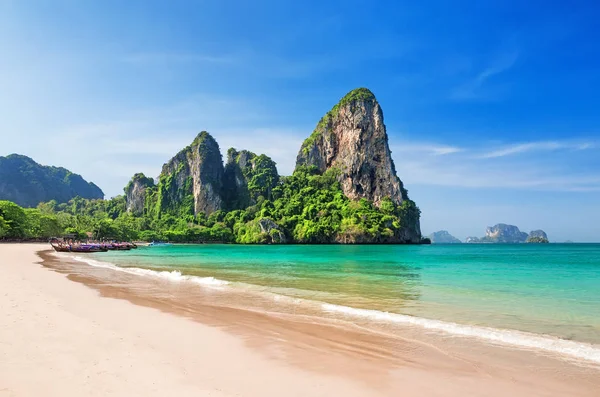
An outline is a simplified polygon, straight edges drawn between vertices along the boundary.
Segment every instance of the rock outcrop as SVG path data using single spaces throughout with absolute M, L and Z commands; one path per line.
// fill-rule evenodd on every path
M 165 164 L 155 186 L 143 182 L 143 176 L 136 176 L 126 189 L 128 210 L 137 215 L 142 213 L 152 219 L 166 218 L 163 227 L 170 227 L 177 220 L 173 230 L 166 230 L 184 240 L 193 237 L 194 233 L 207 234 L 207 241 L 233 241 L 245 244 L 276 243 L 413 244 L 431 243 L 429 239 L 422 239 L 420 229 L 420 210 L 408 195 L 396 173 L 389 146 L 381 108 L 370 90 L 362 88 L 350 92 L 322 118 L 314 132 L 303 144 L 297 158 L 296 171 L 290 177 L 280 178 L 274 161 L 266 155 L 258 155 L 246 150 L 229 149 L 225 168 L 217 142 L 206 132 L 200 133 L 193 142 Z
M 388 138 L 381 108 L 373 93 L 365 88 L 359 88 L 348 93 L 320 120 L 310 137 L 304 141 L 297 156 L 296 169 L 303 166 L 314 166 L 322 173 L 330 170 L 335 172 L 344 194 L 352 200 L 366 199 L 373 202 L 376 206 L 380 206 L 384 198 L 389 198 L 395 206 L 401 206 L 406 203 L 406 208 L 411 208 L 403 219 L 403 227 L 388 242 L 421 243 L 421 236 L 419 219 L 420 213 L 414 202 L 410 201 L 401 181 L 397 174 L 388 143 Z M 358 237 L 356 242 L 361 242 Z
M 529 234 L 520 231 L 517 226 L 504 224 L 498 224 L 494 226 L 486 228 L 486 235 L 480 238 L 474 237 L 468 237 L 466 241 L 468 243 L 513 243 L 536 242 L 548 242 L 546 233 L 541 230 L 537 230 L 533 231 Z
M 8 200 L 24 207 L 35 207 L 41 202 L 54 200 L 59 203 L 65 203 L 76 197 L 91 199 L 104 199 L 104 194 L 100 188 L 93 183 L 85 181 L 81 176 L 61 167 L 43 166 L 26 156 L 15 154 L 4 157 L 0 157 L 0 200 Z
M 486 228 L 486 236 L 482 239 L 489 242 L 506 243 L 521 243 L 526 241 L 528 234 L 524 232 L 521 232 L 517 226 L 504 224 L 501 223 L 494 226 Z
M 539 238 L 548 239 L 548 237 L 546 233 L 542 230 L 538 229 L 530 232 L 528 237 L 532 238 L 535 237 Z
M 136 216 L 144 215 L 144 212 L 147 190 L 152 189 L 155 185 L 153 179 L 147 177 L 142 173 L 136 173 L 124 189 L 126 202 L 126 210 Z
M 526 240 L 526 242 L 531 243 L 547 243 L 549 242 L 547 234 L 542 230 L 535 230 L 530 232 Z
M 321 119 L 311 136 L 304 141 L 297 157 L 296 166 L 309 165 L 315 166 L 322 172 L 332 168 L 339 169 L 339 180 L 345 195 L 353 200 L 365 198 L 379 205 L 383 197 L 390 197 L 395 204 L 399 204 L 408 198 L 401 181 L 397 176 L 389 147 L 382 109 L 371 91 L 365 88 L 360 88 L 350 92 Z
M 451 235 L 448 231 L 442 230 L 443 231 L 438 231 L 433 233 L 428 236 L 432 243 L 435 244 L 444 244 L 457 243 L 461 243 L 461 241 L 457 238 Z
M 202 131 L 194 140 L 191 145 L 181 151 L 167 163 L 163 165 L 162 171 L 159 178 L 157 204 L 160 212 L 173 213 L 184 215 L 195 215 L 199 213 L 204 213 L 208 215 L 222 208 L 223 202 L 221 195 L 224 171 L 221 154 L 217 143 L 208 132 Z
M 224 172 L 223 189 L 223 198 L 226 210 L 242 209 L 255 204 L 260 196 L 270 200 L 272 189 L 277 185 L 279 178 L 275 162 L 266 155 L 258 155 L 246 150 L 238 151 L 233 148 L 229 148 L 227 155 L 227 161 Z
M 261 232 L 266 234 L 271 243 L 279 243 L 286 244 L 287 240 L 283 231 L 274 221 L 268 218 L 261 218 L 258 222 Z

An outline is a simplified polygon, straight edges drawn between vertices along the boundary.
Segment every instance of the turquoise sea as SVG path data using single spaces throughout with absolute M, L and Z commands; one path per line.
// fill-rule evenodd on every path
M 313 302 L 326 315 L 345 316 L 348 320 L 397 323 L 418 326 L 445 333 L 487 339 L 491 341 L 558 352 L 600 363 L 600 244 L 523 244 L 517 245 L 459 244 L 420 246 L 381 246 L 298 245 L 276 246 L 204 245 L 177 245 L 165 247 L 143 247 L 131 251 L 94 254 L 89 264 L 110 263 L 115 269 L 168 279 L 174 282 L 193 281 L 201 288 L 253 289 L 292 302 Z

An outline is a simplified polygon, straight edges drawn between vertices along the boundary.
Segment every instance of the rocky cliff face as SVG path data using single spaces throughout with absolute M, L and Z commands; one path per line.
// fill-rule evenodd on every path
M 142 173 L 136 173 L 126 187 L 124 188 L 127 211 L 136 216 L 143 215 L 144 212 L 147 190 L 152 189 L 155 185 L 153 179 L 147 177 Z
M 243 172 L 251 166 L 249 159 L 255 157 L 254 153 L 244 150 L 238 152 L 233 147 L 228 150 L 227 162 L 224 171 L 223 196 L 227 209 L 235 209 L 244 208 L 251 205 L 250 195 L 248 189 L 248 181 Z
M 437 244 L 460 243 L 462 242 L 457 238 L 451 235 L 448 231 L 443 230 L 441 231 L 435 232 L 431 234 L 428 236 L 432 243 Z
M 64 203 L 78 196 L 87 199 L 101 199 L 105 196 L 100 188 L 93 183 L 85 181 L 81 176 L 61 167 L 43 166 L 26 156 L 15 154 L 0 158 L 0 200 L 8 200 L 25 207 L 35 207 L 41 202 L 55 200 L 59 203 Z
M 339 180 L 346 196 L 353 200 L 365 198 L 379 205 L 383 197 L 390 197 L 394 203 L 399 204 L 408 197 L 397 175 L 388 144 L 388 138 L 381 108 L 372 92 L 365 88 L 360 88 L 350 92 L 329 112 L 323 117 L 310 137 L 305 140 L 297 157 L 296 165 L 314 165 L 322 172 L 335 167 L 340 171 Z
M 137 214 L 142 213 L 151 219 L 178 220 L 174 227 L 172 222 L 157 222 L 169 233 L 184 240 L 207 237 L 207 241 L 235 241 L 241 243 L 323 243 L 370 244 L 429 243 L 429 239 L 421 240 L 420 223 L 420 210 L 408 196 L 396 172 L 391 156 L 381 108 L 372 93 L 366 89 L 358 89 L 349 93 L 322 118 L 314 132 L 304 143 L 297 158 L 296 173 L 280 180 L 275 163 L 267 156 L 230 148 L 224 168 L 218 144 L 207 132 L 200 133 L 189 147 L 185 148 L 164 165 L 156 186 L 143 183 L 142 176 L 135 177 L 126 189 L 128 210 Z
M 195 138 L 192 144 L 181 151 L 167 163 L 163 165 L 162 171 L 159 178 L 158 191 L 158 205 L 161 212 L 195 215 L 201 213 L 210 214 L 222 208 L 223 202 L 221 194 L 224 170 L 221 155 L 218 144 L 210 134 L 204 131 Z
M 223 185 L 223 199 L 225 203 L 225 208 L 229 210 L 238 209 L 243 209 L 251 205 L 256 204 L 258 197 L 262 196 L 267 199 L 271 199 L 271 191 L 277 185 L 279 178 L 275 163 L 272 159 L 264 155 L 258 155 L 246 150 L 238 151 L 231 147 L 228 151 L 227 162 L 225 166 Z
M 498 224 L 492 227 L 487 227 L 484 239 L 491 242 L 508 243 L 518 243 L 525 242 L 528 236 L 528 234 L 524 232 L 521 232 L 517 226 L 504 224 Z
M 547 243 L 549 242 L 547 234 L 542 230 L 535 230 L 530 232 L 527 238 L 526 242 L 539 243 Z
M 388 144 L 388 138 L 381 108 L 373 93 L 364 87 L 350 92 L 321 119 L 311 136 L 305 140 L 297 156 L 296 167 L 305 166 L 316 166 L 321 173 L 333 169 L 337 172 L 339 181 L 345 195 L 352 200 L 366 198 L 379 207 L 385 197 L 389 197 L 395 205 L 399 206 L 410 201 L 401 181 L 398 177 Z M 415 212 L 404 220 L 411 219 L 395 237 L 395 241 L 416 243 L 421 240 L 419 214 Z
M 528 234 L 524 232 L 521 232 L 517 226 L 504 224 L 498 224 L 494 226 L 486 228 L 486 235 L 480 238 L 474 237 L 468 237 L 466 240 L 467 243 L 516 243 L 533 242 L 537 243 L 542 242 L 548 242 L 548 240 L 545 232 L 541 230 L 535 230 Z
M 546 233 L 542 230 L 538 230 L 540 229 L 532 231 L 529 233 L 529 237 L 533 238 L 534 237 L 546 239 L 548 239 L 548 237 Z
M 280 244 L 284 244 L 288 242 L 283 231 L 273 220 L 266 218 L 261 218 L 258 222 L 261 232 L 268 236 L 268 242 L 273 243 Z

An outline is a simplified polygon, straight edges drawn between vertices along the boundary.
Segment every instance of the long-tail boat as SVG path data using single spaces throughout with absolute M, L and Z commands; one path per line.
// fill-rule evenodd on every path
M 134 248 L 132 244 L 128 242 L 123 242 L 119 243 L 106 243 L 100 244 L 104 247 L 108 249 L 106 250 L 130 250 Z M 137 248 L 137 246 L 134 247 Z
M 53 248 L 57 252 L 64 252 L 87 253 L 104 252 L 108 251 L 108 249 L 99 245 L 95 244 L 72 244 L 60 243 L 56 241 L 49 242 Z

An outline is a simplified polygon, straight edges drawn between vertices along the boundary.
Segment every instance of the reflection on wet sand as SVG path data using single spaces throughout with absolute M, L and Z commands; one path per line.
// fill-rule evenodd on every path
M 386 324 L 353 323 L 340 318 L 326 317 L 320 307 L 304 301 L 282 299 L 259 290 L 225 288 L 218 286 L 201 286 L 190 283 L 175 283 L 91 266 L 47 253 L 41 253 L 44 266 L 67 275 L 69 279 L 89 286 L 99 291 L 102 296 L 127 300 L 133 303 L 184 316 L 231 332 L 243 338 L 247 344 L 273 359 L 284 360 L 306 369 L 351 377 L 388 392 L 401 389 L 401 379 L 409 374 L 425 371 L 429 374 L 436 373 L 447 382 L 457 378 L 468 378 L 475 384 L 489 382 L 509 382 L 519 391 L 535 384 L 537 390 L 548 390 L 548 396 L 559 390 L 575 395 L 589 395 L 590 387 L 600 388 L 599 369 L 571 365 L 561 360 L 525 351 L 492 346 L 469 340 L 428 333 L 422 329 Z M 342 284 L 351 289 L 356 287 L 350 276 Z M 403 295 L 411 297 L 411 288 L 407 288 Z M 350 275 L 352 266 L 350 261 L 347 266 Z

